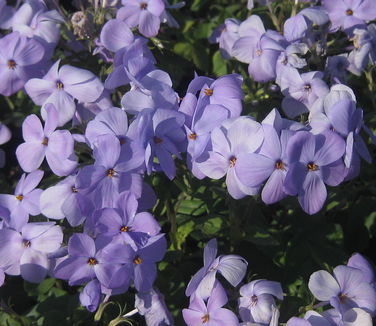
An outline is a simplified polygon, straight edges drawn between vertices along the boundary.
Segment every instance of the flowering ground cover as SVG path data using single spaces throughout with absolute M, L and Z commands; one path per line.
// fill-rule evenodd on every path
M 374 268 L 376 261 L 376 171 L 374 167 L 376 138 L 376 73 L 376 5 L 374 0 L 195 0 L 184 2 L 176 0 L 40 0 L 0 1 L 0 325 L 15 326 L 105 325 L 272 326 L 371 326 L 376 315 L 376 286 Z

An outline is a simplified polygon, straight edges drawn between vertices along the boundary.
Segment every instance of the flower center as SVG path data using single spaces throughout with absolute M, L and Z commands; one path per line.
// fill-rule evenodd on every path
M 25 240 L 23 241 L 23 245 L 25 248 L 29 248 L 31 245 L 31 244 L 30 240 Z
M 261 56 L 263 52 L 261 49 L 257 49 L 255 52 L 256 56 Z
M 134 263 L 138 265 L 142 263 L 142 259 L 138 256 L 134 259 Z
M 347 9 L 346 11 L 346 15 L 351 16 L 353 15 L 353 10 L 351 9 Z
M 47 146 L 48 144 L 48 138 L 46 137 L 44 137 L 42 142 L 42 146 L 43 145 Z
M 153 140 L 155 144 L 159 144 L 163 142 L 164 141 L 160 138 L 156 136 L 155 137 L 154 135 Z
M 205 314 L 201 319 L 202 319 L 202 323 L 207 323 L 209 320 L 209 314 Z
M 115 173 L 116 173 L 114 169 L 109 169 L 107 172 L 107 176 L 110 177 L 114 177 Z
M 140 7 L 142 10 L 146 10 L 148 6 L 148 4 L 144 2 L 143 1 L 140 5 Z
M 19 195 L 17 195 L 16 198 L 17 200 L 22 201 L 23 199 L 23 195 L 21 194 Z
M 275 164 L 275 168 L 281 170 L 285 170 L 285 168 L 284 163 L 280 160 L 278 160 Z
M 347 295 L 344 293 L 342 293 L 338 295 L 339 299 L 339 300 L 341 304 L 344 304 L 346 299 L 347 299 Z
M 232 156 L 229 160 L 230 166 L 231 168 L 235 166 L 237 159 L 235 156 Z
M 305 84 L 303 87 L 306 92 L 310 92 L 311 90 L 312 89 L 310 84 Z
M 119 137 L 119 141 L 121 145 L 125 144 L 126 142 L 125 138 L 121 137 L 120 139 Z
M 195 133 L 190 133 L 192 134 L 188 135 L 188 138 L 191 140 L 196 140 L 197 136 L 197 134 Z
M 255 295 L 254 294 L 251 298 L 251 307 L 253 307 L 257 305 L 258 301 L 258 297 Z
M 8 68 L 13 70 L 15 69 L 17 65 L 15 61 L 12 59 L 10 61 L 9 59 L 7 64 Z
M 318 170 L 318 165 L 317 165 L 313 162 L 309 162 L 307 165 L 308 170 L 310 171 L 314 171 Z
M 121 226 L 120 231 L 123 232 L 128 232 L 129 231 L 129 227 L 127 226 L 123 226 L 125 225 Z
M 64 89 L 64 85 L 61 81 L 57 81 L 56 84 L 57 89 L 60 89 L 58 90 Z
M 213 90 L 209 88 L 207 88 L 204 90 L 204 94 L 207 96 L 211 96 L 213 94 Z
M 93 266 L 99 263 L 98 262 L 96 259 L 97 258 L 91 257 L 90 257 L 87 262 L 89 265 Z
M 76 187 L 74 185 L 73 187 L 72 185 L 71 190 L 73 193 L 77 193 L 78 191 Z

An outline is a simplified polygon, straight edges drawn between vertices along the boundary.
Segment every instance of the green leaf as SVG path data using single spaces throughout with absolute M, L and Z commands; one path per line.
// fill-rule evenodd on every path
M 184 225 L 179 226 L 176 235 L 177 245 L 177 249 L 181 250 L 182 249 L 182 245 L 185 241 L 187 237 L 193 230 L 195 225 L 194 221 L 191 220 L 186 223 L 182 224 Z
M 221 76 L 227 74 L 228 72 L 227 66 L 227 62 L 223 59 L 220 53 L 220 51 L 216 51 L 212 59 L 213 67 L 213 71 L 217 76 Z

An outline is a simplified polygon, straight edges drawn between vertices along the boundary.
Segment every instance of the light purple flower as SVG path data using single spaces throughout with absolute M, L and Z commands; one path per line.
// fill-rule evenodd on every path
M 44 279 L 48 272 L 50 267 L 50 262 L 47 255 L 54 252 L 59 249 L 63 240 L 63 234 L 60 226 L 56 226 L 53 222 L 38 222 L 25 224 L 20 230 L 20 232 L 10 229 L 4 229 L 0 230 L 0 266 L 5 267 L 5 272 L 10 275 L 20 275 L 26 280 L 35 283 L 39 283 Z
M 236 255 L 222 255 L 217 258 L 217 243 L 216 239 L 211 239 L 204 248 L 204 265 L 192 278 L 187 286 L 185 294 L 190 297 L 194 292 L 196 296 L 205 300 L 209 297 L 213 289 L 216 279 L 216 273 L 219 272 L 231 285 L 235 287 L 241 282 L 245 275 L 247 266 L 247 263 L 244 258 Z
M 206 305 L 204 301 L 199 295 L 193 295 L 191 298 L 189 308 L 182 311 L 184 320 L 188 326 L 235 326 L 239 325 L 236 315 L 231 311 L 222 307 L 227 303 L 228 299 L 224 289 L 218 281 L 217 281 L 214 286 Z
M 135 306 L 138 311 L 141 315 L 145 317 L 146 324 L 149 326 L 168 326 L 174 324 L 173 319 L 166 305 L 164 300 L 164 296 L 156 289 L 152 288 L 150 291 L 143 293 L 137 293 L 135 300 Z
M 32 1 L 23 4 L 15 13 L 12 20 L 12 29 L 29 38 L 34 38 L 39 41 L 47 48 L 50 56 L 52 52 L 60 37 L 59 23 L 65 22 L 63 18 L 56 10 L 47 11 L 47 8 L 43 2 Z
M 137 26 L 141 34 L 147 37 L 155 37 L 158 33 L 161 21 L 161 16 L 165 9 L 165 4 L 163 0 L 122 0 L 123 7 L 118 10 L 116 18 L 124 21 L 132 28 Z
M 373 0 L 323 0 L 323 7 L 327 10 L 329 17 L 331 21 L 331 30 L 334 31 L 341 28 L 347 31 L 356 26 L 364 25 L 366 21 L 372 20 L 376 18 L 376 8 Z
M 284 70 L 280 77 L 280 85 L 282 92 L 285 96 L 282 102 L 282 107 L 285 113 L 289 118 L 293 118 L 310 110 L 316 100 L 325 96 L 329 91 L 328 87 L 322 79 L 324 75 L 320 72 L 315 71 L 299 74 L 298 69 L 290 68 Z
M 262 190 L 262 200 L 267 204 L 275 203 L 285 197 L 286 195 L 283 189 L 284 182 L 288 169 L 288 158 L 286 154 L 286 148 L 289 140 L 293 133 L 288 130 L 282 130 L 280 136 L 278 134 L 274 127 L 263 123 L 264 136 L 264 140 L 260 150 L 256 153 L 252 153 L 246 154 L 246 158 L 238 162 L 237 171 L 241 177 L 242 183 L 250 187 L 259 187 L 266 179 L 267 181 Z
M 43 171 L 37 170 L 27 175 L 23 173 L 16 187 L 14 195 L 2 194 L 0 196 L 0 206 L 7 208 L 10 212 L 10 221 L 8 221 L 8 225 L 18 231 L 28 222 L 29 214 L 33 216 L 40 214 L 39 202 L 42 191 L 41 189 L 35 189 L 43 177 Z
M 128 120 L 126 112 L 119 108 L 113 107 L 105 110 L 96 115 L 94 119 L 88 123 L 87 128 L 86 126 L 85 136 L 89 143 L 93 146 L 98 136 L 109 134 L 116 136 L 119 140 L 121 145 L 131 140 L 125 136 L 128 130 Z
M 361 308 L 374 316 L 376 309 L 376 291 L 369 283 L 365 282 L 362 271 L 355 268 L 340 265 L 335 268 L 333 272 L 334 276 L 323 270 L 317 271 L 311 275 L 308 286 L 315 298 L 321 301 L 329 301 L 332 306 L 340 313 L 343 314 L 348 310 L 352 308 Z
M 85 219 L 88 216 L 92 213 L 94 209 L 93 204 L 86 194 L 83 193 L 82 189 L 79 189 L 76 183 L 77 176 L 73 175 L 66 178 L 57 184 L 44 190 L 40 197 L 40 205 L 41 213 L 47 217 L 53 219 L 63 219 L 65 216 L 70 225 L 74 227 L 80 225 Z
M 49 103 L 53 104 L 58 112 L 59 126 L 63 126 L 67 122 L 73 118 L 76 109 L 76 105 L 74 99 L 84 102 L 93 102 L 102 94 L 104 87 L 98 78 L 92 73 L 86 70 L 68 65 L 63 65 L 59 70 L 59 59 L 50 69 L 43 79 L 33 79 L 29 80 L 25 87 L 27 93 L 37 105 L 42 105 L 41 114 L 45 120 L 47 116 L 45 105 Z
M 354 253 L 350 258 L 348 261 L 347 266 L 361 270 L 363 274 L 363 280 L 368 283 L 373 284 L 375 283 L 375 276 L 374 271 L 371 265 L 365 257 L 358 253 Z
M 275 304 L 274 296 L 280 300 L 283 300 L 283 292 L 280 283 L 266 280 L 256 280 L 242 286 L 239 291 L 241 295 L 238 302 L 239 306 L 239 315 L 244 322 L 246 321 L 263 324 L 269 324 L 272 318 L 273 312 L 273 308 Z
M 263 131 L 260 124 L 248 117 L 244 116 L 223 124 L 223 126 L 215 128 L 211 134 L 212 150 L 208 152 L 207 156 L 201 158 L 197 162 L 197 166 L 203 174 L 213 179 L 220 179 L 226 175 L 226 183 L 229 194 L 235 199 L 239 199 L 247 195 L 255 195 L 258 191 L 258 187 L 249 187 L 241 182 L 242 175 L 237 166 L 242 160 L 247 160 L 247 154 L 252 153 L 259 149 L 264 138 Z
M 3 124 L 0 121 L 0 145 L 1 145 L 9 141 L 11 137 L 11 133 L 8 127 Z M 4 167 L 5 163 L 5 153 L 1 148 L 0 150 L 0 168 Z
M 113 52 L 116 52 L 132 44 L 134 40 L 133 34 L 127 24 L 121 20 L 117 19 L 112 19 L 107 22 L 102 28 L 100 36 L 100 41 L 105 48 Z
M 82 306 L 85 306 L 88 311 L 92 312 L 96 311 L 98 307 L 101 300 L 102 295 L 101 290 L 101 284 L 97 279 L 93 279 L 88 283 L 86 285 L 82 291 L 79 296 L 80 302 Z
M 72 136 L 68 130 L 55 130 L 58 124 L 58 116 L 57 112 L 52 104 L 47 104 L 45 109 L 46 111 L 46 122 L 43 129 L 42 124 L 37 116 L 33 114 L 27 117 L 24 121 L 22 126 L 23 138 L 26 141 L 17 147 L 16 154 L 18 161 L 22 169 L 26 172 L 31 172 L 39 168 L 45 157 L 52 171 L 59 176 L 65 176 L 69 174 L 76 168 L 77 164 L 74 153 L 74 141 Z
M 21 36 L 18 32 L 14 32 L 5 36 L 0 39 L 0 94 L 7 96 L 9 96 L 20 90 L 29 79 L 33 77 L 38 77 L 41 70 L 42 72 L 41 66 L 37 65 L 42 59 L 44 55 L 44 48 L 38 41 Z

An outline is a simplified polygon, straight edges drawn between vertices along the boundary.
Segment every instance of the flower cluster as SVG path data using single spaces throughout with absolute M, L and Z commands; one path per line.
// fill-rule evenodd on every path
M 189 308 L 183 310 L 183 316 L 187 326 L 208 325 L 279 326 L 279 313 L 275 299 L 283 300 L 283 293 L 280 283 L 266 280 L 254 280 L 241 286 L 239 290 L 238 307 L 238 312 L 242 322 L 240 323 L 235 313 L 224 307 L 229 301 L 225 289 L 215 277 L 218 271 L 232 286 L 238 286 L 244 278 L 247 266 L 247 262 L 239 256 L 231 255 L 220 256 L 216 259 L 217 251 L 217 243 L 215 239 L 209 241 L 204 250 L 204 267 L 197 272 L 192 278 L 186 289 L 186 295 L 190 296 Z M 328 272 L 323 270 L 313 273 L 310 278 L 308 286 L 314 297 L 320 301 L 315 307 L 332 306 L 332 308 L 320 313 L 313 310 L 308 310 L 303 318 L 293 317 L 287 321 L 287 326 L 348 326 L 353 325 L 372 326 L 372 318 L 376 312 L 376 291 L 374 273 L 373 269 L 367 260 L 362 255 L 355 253 L 349 260 L 346 266 L 340 265 L 333 269 L 334 277 Z
M 264 203 L 273 204 L 288 196 L 296 196 L 305 213 L 314 214 L 321 210 L 327 197 L 327 187 L 358 177 L 361 158 L 371 163 L 371 156 L 361 135 L 362 130 L 375 137 L 366 126 L 354 92 L 347 86 L 345 70 L 360 74 L 368 59 L 375 60 L 375 26 L 365 24 L 376 16 L 371 0 L 346 1 L 323 1 L 323 7 L 308 7 L 285 22 L 284 35 L 265 29 L 261 18 L 253 14 L 244 22 L 229 18 L 213 37 L 219 42 L 224 57 L 234 57 L 249 65 L 248 72 L 258 82 L 276 81 L 284 96 L 281 106 L 287 119 L 274 108 L 261 123 L 250 116 L 242 115 L 243 103 L 242 76 L 233 73 L 215 79 L 195 74 L 182 100 L 175 91 L 170 75 L 157 67 L 157 61 L 148 46 L 148 39 L 157 35 L 161 23 L 178 26 L 167 10 L 182 7 L 182 2 L 171 6 L 164 0 L 124 0 L 113 5 L 99 34 L 94 52 L 113 67 L 103 83 L 95 73 L 82 68 L 52 60 L 59 37 L 59 26 L 64 20 L 57 10 L 49 10 L 42 0 L 29 0 L 13 9 L 0 0 L 0 27 L 10 32 L 0 39 L 0 94 L 9 96 L 23 88 L 40 110 L 40 115 L 28 115 L 22 125 L 23 142 L 17 147 L 16 157 L 23 172 L 13 194 L 0 194 L 0 284 L 4 283 L 4 275 L 20 275 L 29 282 L 40 283 L 47 275 L 67 281 L 69 285 L 84 286 L 80 296 L 81 304 L 92 312 L 112 295 L 123 293 L 133 286 L 136 291 L 136 309 L 150 325 L 169 325 L 173 323 L 160 292 L 153 287 L 157 274 L 157 263 L 162 260 L 167 249 L 166 238 L 154 216 L 147 211 L 155 205 L 157 199 L 153 189 L 143 180 L 146 175 L 161 171 L 170 181 L 177 176 L 176 159 L 186 158 L 188 168 L 196 178 L 224 179 L 229 193 L 235 199 L 260 193 Z M 335 325 L 348 325 L 359 317 L 367 326 L 376 309 L 373 271 L 363 258 L 358 255 L 350 259 L 348 266 L 339 266 L 334 271 L 335 278 L 323 270 L 313 274 L 309 284 L 312 293 L 319 300 L 332 305 L 333 309 L 324 313 L 308 312 L 304 321 L 293 317 L 288 326 L 310 323 L 313 317 Z M 191 279 L 186 291 L 191 305 L 182 312 L 187 325 L 239 325 L 238 317 L 224 306 L 228 300 L 226 291 L 217 278 L 219 274 L 235 287 L 241 283 L 246 273 L 247 262 L 241 256 L 231 255 L 217 256 L 217 241 L 212 239 L 204 249 L 204 267 Z M 244 325 L 278 325 L 278 318 L 275 299 L 283 300 L 280 283 L 263 280 L 255 280 L 240 287 L 239 314 Z M 303 57 L 308 51 L 325 57 L 327 35 L 341 28 L 354 43 L 354 49 L 344 55 L 328 57 L 325 71 L 309 71 L 309 62 Z M 61 178 L 57 184 L 37 189 L 42 181 L 45 167 Z M 112 104 L 111 94 L 122 90 L 126 89 L 118 108 Z M 0 145 L 10 139 L 10 131 L 0 124 Z M 309 113 L 307 124 L 291 120 L 305 113 Z M 340 8 L 347 8 L 340 16 L 332 13 Z M 76 127 L 77 133 L 69 131 L 68 123 Z M 88 155 L 82 155 L 76 148 L 81 148 Z
M 221 274 L 231 285 L 235 287 L 239 285 L 245 276 L 247 267 L 247 263 L 242 257 L 234 255 L 226 255 L 217 257 L 217 243 L 216 239 L 212 239 L 207 245 L 204 250 L 204 266 L 193 276 L 186 289 L 186 295 L 190 297 L 190 304 L 188 309 L 183 309 L 183 316 L 185 321 L 188 326 L 199 325 L 229 325 L 234 326 L 239 325 L 238 317 L 230 310 L 222 307 L 228 302 L 228 298 L 225 289 L 216 278 L 217 272 Z M 274 296 L 282 301 L 283 297 L 282 289 L 279 283 L 263 280 L 255 280 L 240 287 L 240 297 L 238 303 L 239 313 L 243 322 L 255 323 L 259 324 L 266 325 L 273 319 L 278 319 Z

